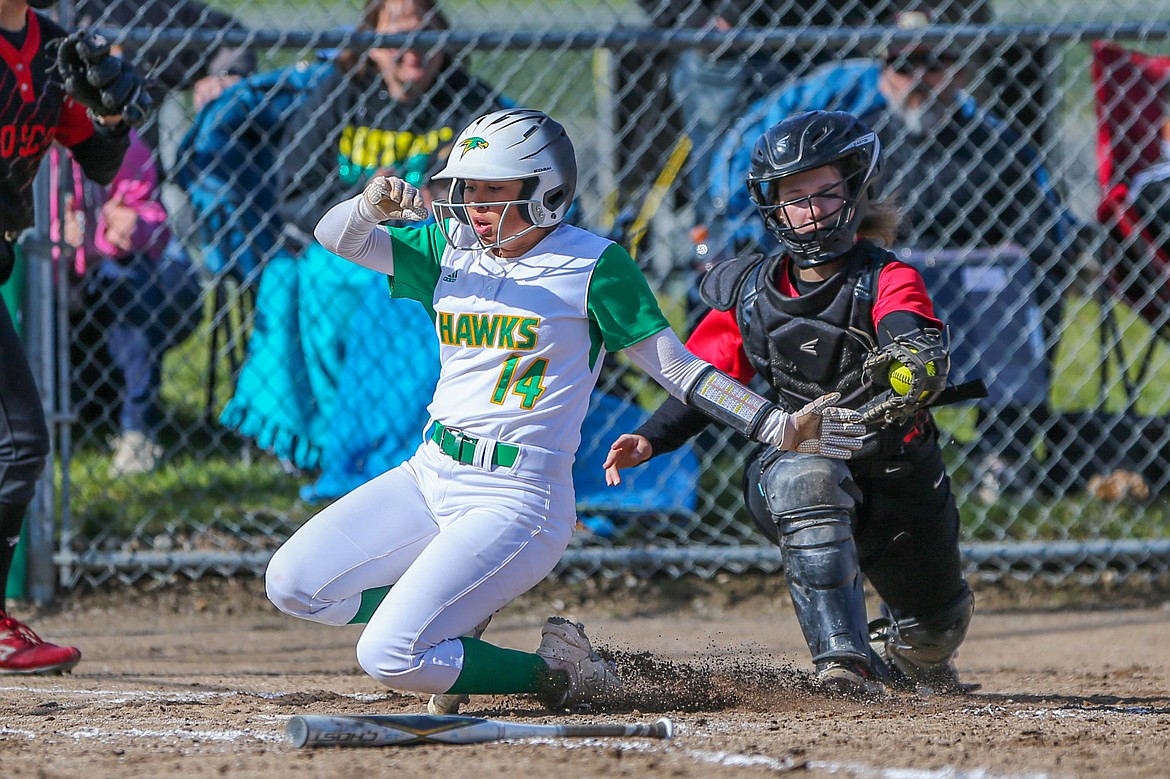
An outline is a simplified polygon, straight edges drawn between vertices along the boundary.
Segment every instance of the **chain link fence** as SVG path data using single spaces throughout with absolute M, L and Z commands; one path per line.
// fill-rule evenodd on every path
M 163 0 L 62 0 L 55 12 L 99 27 L 153 78 L 160 112 L 139 134 L 158 166 L 162 220 L 145 264 L 105 262 L 68 232 L 105 225 L 103 193 L 79 188 L 66 161 L 42 171 L 39 230 L 24 242 L 30 272 L 23 317 L 52 421 L 56 453 L 29 527 L 31 595 L 46 600 L 56 588 L 261 571 L 279 542 L 331 499 L 404 458 L 418 442 L 435 373 L 426 322 L 385 299 L 384 280 L 321 258 L 310 231 L 324 210 L 385 170 L 424 185 L 463 123 L 497 104 L 545 109 L 567 126 L 577 146 L 582 176 L 572 220 L 622 242 L 638 260 L 683 337 L 705 311 L 695 286 L 704 269 L 733 253 L 771 248 L 742 191 L 742 156 L 775 112 L 844 107 L 872 120 L 886 148 L 885 189 L 897 192 L 909 217 L 895 251 L 921 268 L 950 332 L 957 376 L 985 380 L 989 398 L 936 410 L 962 515 L 966 560 L 980 576 L 1064 579 L 1165 571 L 1170 560 L 1166 497 L 1170 480 L 1170 367 L 1165 343 L 1170 274 L 1169 205 L 1155 175 L 1136 199 L 1134 178 L 1170 153 L 1159 133 L 1170 111 L 1170 11 L 1136 4 L 1049 0 L 1018 4 L 936 0 L 921 27 L 906 4 L 873 0 L 809 3 L 583 0 L 440 0 L 443 17 L 413 29 L 354 0 L 261 0 L 213 3 L 227 18 L 175 13 Z M 748 442 L 713 426 L 686 450 L 606 491 L 599 464 L 614 436 L 632 429 L 664 396 L 618 357 L 607 364 L 586 424 L 578 467 L 579 531 L 558 573 L 697 574 L 779 568 L 779 556 L 747 518 L 739 485 Z M 958 112 L 896 111 L 896 90 L 946 89 L 962 86 Z M 424 97 L 393 95 L 394 68 L 419 66 L 435 80 Z

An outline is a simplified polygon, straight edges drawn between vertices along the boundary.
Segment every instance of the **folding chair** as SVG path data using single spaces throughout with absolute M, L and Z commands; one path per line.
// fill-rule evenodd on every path
M 1170 251 L 1132 203 L 1130 186 L 1137 174 L 1159 162 L 1159 132 L 1168 112 L 1167 95 L 1170 84 L 1170 56 L 1156 56 L 1130 50 L 1109 41 L 1094 42 L 1091 69 L 1096 111 L 1099 196 L 1097 218 L 1105 234 L 1102 261 L 1105 278 L 1101 334 L 1101 403 L 1103 409 L 1110 385 L 1107 356 L 1114 354 L 1127 403 L 1122 411 L 1068 415 L 1078 417 L 1077 436 L 1086 459 L 1111 463 L 1122 462 L 1145 475 L 1157 493 L 1167 488 L 1170 470 L 1170 420 L 1164 417 L 1142 417 L 1137 414 L 1138 397 L 1146 383 L 1159 338 L 1151 338 L 1136 359 L 1126 357 L 1125 346 L 1112 306 L 1120 300 L 1132 307 L 1162 339 L 1170 340 Z
M 1099 189 L 1098 220 L 1109 236 L 1105 261 L 1110 289 L 1139 313 L 1161 337 L 1170 339 L 1170 252 L 1131 203 L 1130 186 L 1137 173 L 1159 162 L 1159 132 L 1168 112 L 1166 93 L 1170 84 L 1170 56 L 1152 56 L 1129 50 L 1110 42 L 1096 42 L 1093 47 L 1092 73 L 1097 123 L 1097 154 Z M 1140 366 L 1142 378 L 1149 366 L 1149 349 Z

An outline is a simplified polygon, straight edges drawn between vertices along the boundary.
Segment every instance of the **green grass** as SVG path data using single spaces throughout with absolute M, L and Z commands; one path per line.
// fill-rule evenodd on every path
M 203 528 L 216 523 L 246 524 L 250 516 L 286 517 L 295 526 L 314 510 L 298 501 L 298 489 L 311 478 L 288 473 L 274 457 L 253 451 L 245 441 L 219 426 L 216 420 L 230 392 L 226 378 L 232 369 L 222 351 L 218 369 L 220 379 L 216 400 L 210 411 L 206 404 L 210 333 L 207 315 L 202 326 L 187 342 L 169 352 L 164 363 L 163 401 L 168 423 L 159 438 L 167 453 L 163 466 L 152 474 L 126 477 L 108 475 L 110 452 L 105 442 L 114 432 L 100 423 L 75 433 L 79 444 L 69 468 L 73 527 L 84 539 L 125 537 L 139 533 L 151 535 L 181 528 Z M 239 311 L 236 307 L 233 317 L 239 327 Z

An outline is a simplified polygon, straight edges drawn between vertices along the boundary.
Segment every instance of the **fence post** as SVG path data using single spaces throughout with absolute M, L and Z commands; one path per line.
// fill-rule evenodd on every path
M 57 174 L 56 165 L 42 165 L 34 182 L 35 227 L 26 234 L 22 242 L 26 259 L 27 295 L 23 321 L 26 348 L 49 426 L 51 439 L 54 443 L 48 464 L 43 471 L 24 528 L 27 534 L 26 558 L 27 564 L 27 597 L 40 605 L 51 602 L 55 594 L 56 574 L 53 560 L 55 549 L 55 470 L 58 415 L 56 409 L 56 340 L 54 336 L 55 319 L 52 305 L 54 268 L 50 229 L 52 189 L 49 178 Z

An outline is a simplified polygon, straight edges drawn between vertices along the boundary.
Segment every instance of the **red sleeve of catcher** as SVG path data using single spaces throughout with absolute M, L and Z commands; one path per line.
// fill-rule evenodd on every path
M 747 384 L 755 375 L 745 350 L 741 333 L 733 311 L 720 311 L 712 310 L 700 322 L 686 343 L 687 349 L 693 354 L 706 361 L 741 383 Z
M 914 267 L 899 261 L 892 261 L 884 267 L 878 280 L 877 292 L 873 307 L 872 316 L 875 329 L 880 320 L 894 311 L 905 311 L 920 315 L 942 327 L 942 323 L 935 315 L 932 302 L 920 273 Z

